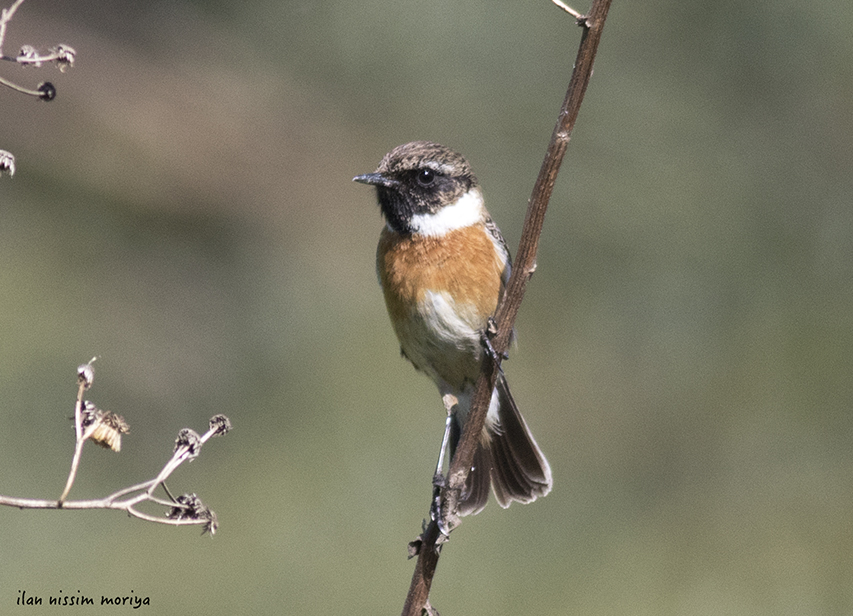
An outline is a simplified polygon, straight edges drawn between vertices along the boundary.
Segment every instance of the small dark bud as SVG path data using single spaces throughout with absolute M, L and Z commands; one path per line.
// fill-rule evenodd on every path
M 423 544 L 423 536 L 419 535 L 416 539 L 410 542 L 407 547 L 407 558 L 410 559 L 419 555 L 421 549 Z
M 44 82 L 38 86 L 37 91 L 39 92 L 39 96 L 40 100 L 51 101 L 55 99 L 56 95 L 56 88 L 52 83 L 48 82 Z

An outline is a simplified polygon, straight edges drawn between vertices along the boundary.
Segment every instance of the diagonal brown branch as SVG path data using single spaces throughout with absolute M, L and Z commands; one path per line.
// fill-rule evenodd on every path
M 485 354 L 480 376 L 477 382 L 471 409 L 449 470 L 447 485 L 442 491 L 442 503 L 456 503 L 472 464 L 479 436 L 482 432 L 489 403 L 500 368 L 500 357 L 508 348 L 512 329 L 529 280 L 536 267 L 536 256 L 545 214 L 592 72 L 594 61 L 611 0 L 593 0 L 589 15 L 577 17 L 577 23 L 584 28 L 574 68 L 562 107 L 529 202 L 515 263 L 504 297 L 498 306 L 495 317 L 497 332 L 491 342 L 497 357 Z M 419 616 L 429 609 L 428 597 L 440 553 L 441 535 L 436 521 L 432 521 L 421 537 L 417 561 L 408 595 L 402 612 L 403 616 Z

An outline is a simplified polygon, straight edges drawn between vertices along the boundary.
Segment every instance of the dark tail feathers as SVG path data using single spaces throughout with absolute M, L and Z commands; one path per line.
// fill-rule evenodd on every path
M 553 484 L 550 466 L 537 444 L 511 395 L 505 378 L 502 373 L 498 378 L 496 388 L 499 398 L 498 423 L 486 428 L 489 436 L 479 445 L 459 506 L 459 515 L 478 514 L 486 505 L 491 484 L 498 504 L 505 509 L 513 502 L 529 503 L 549 493 Z M 454 421 L 451 442 L 453 451 L 461 433 L 459 426 Z

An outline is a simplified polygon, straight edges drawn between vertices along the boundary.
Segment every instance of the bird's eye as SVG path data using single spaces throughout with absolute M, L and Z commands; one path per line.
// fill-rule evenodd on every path
M 422 169 L 418 172 L 417 179 L 418 183 L 422 186 L 429 186 L 434 182 L 435 178 L 435 172 L 430 169 Z

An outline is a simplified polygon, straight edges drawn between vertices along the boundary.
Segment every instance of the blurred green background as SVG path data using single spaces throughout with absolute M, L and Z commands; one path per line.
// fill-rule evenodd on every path
M 183 426 L 202 431 L 213 413 L 226 413 L 236 427 L 169 480 L 173 492 L 196 492 L 219 515 L 220 531 L 214 539 L 109 513 L 0 510 L 0 613 L 13 613 L 18 595 L 147 595 L 153 614 L 395 614 L 402 606 L 413 568 L 405 549 L 425 517 L 444 414 L 435 387 L 400 359 L 376 281 L 372 256 L 381 222 L 371 189 L 351 183 L 396 145 L 414 139 L 436 140 L 465 153 L 483 184 L 489 207 L 512 247 L 517 246 L 526 203 L 567 85 L 581 30 L 546 0 L 522 2 L 414 1 L 26 1 L 10 26 L 4 50 L 67 43 L 79 52 L 74 69 L 1 67 L 2 75 L 30 86 L 50 78 L 60 93 L 49 105 L 0 88 L 0 146 L 17 156 L 17 174 L 0 181 L 0 494 L 58 498 L 71 460 L 75 366 L 98 355 L 91 400 L 126 417 L 132 428 L 119 455 L 88 445 L 72 498 L 94 498 L 156 475 Z M 440 561 L 431 599 L 442 614 L 825 615 L 853 614 L 853 207 L 853 2 L 834 0 L 819 4 L 616 0 L 610 12 L 593 77 L 547 218 L 536 272 L 518 319 L 519 343 L 506 367 L 516 398 L 554 469 L 555 491 L 532 506 L 489 507 L 456 530 Z

